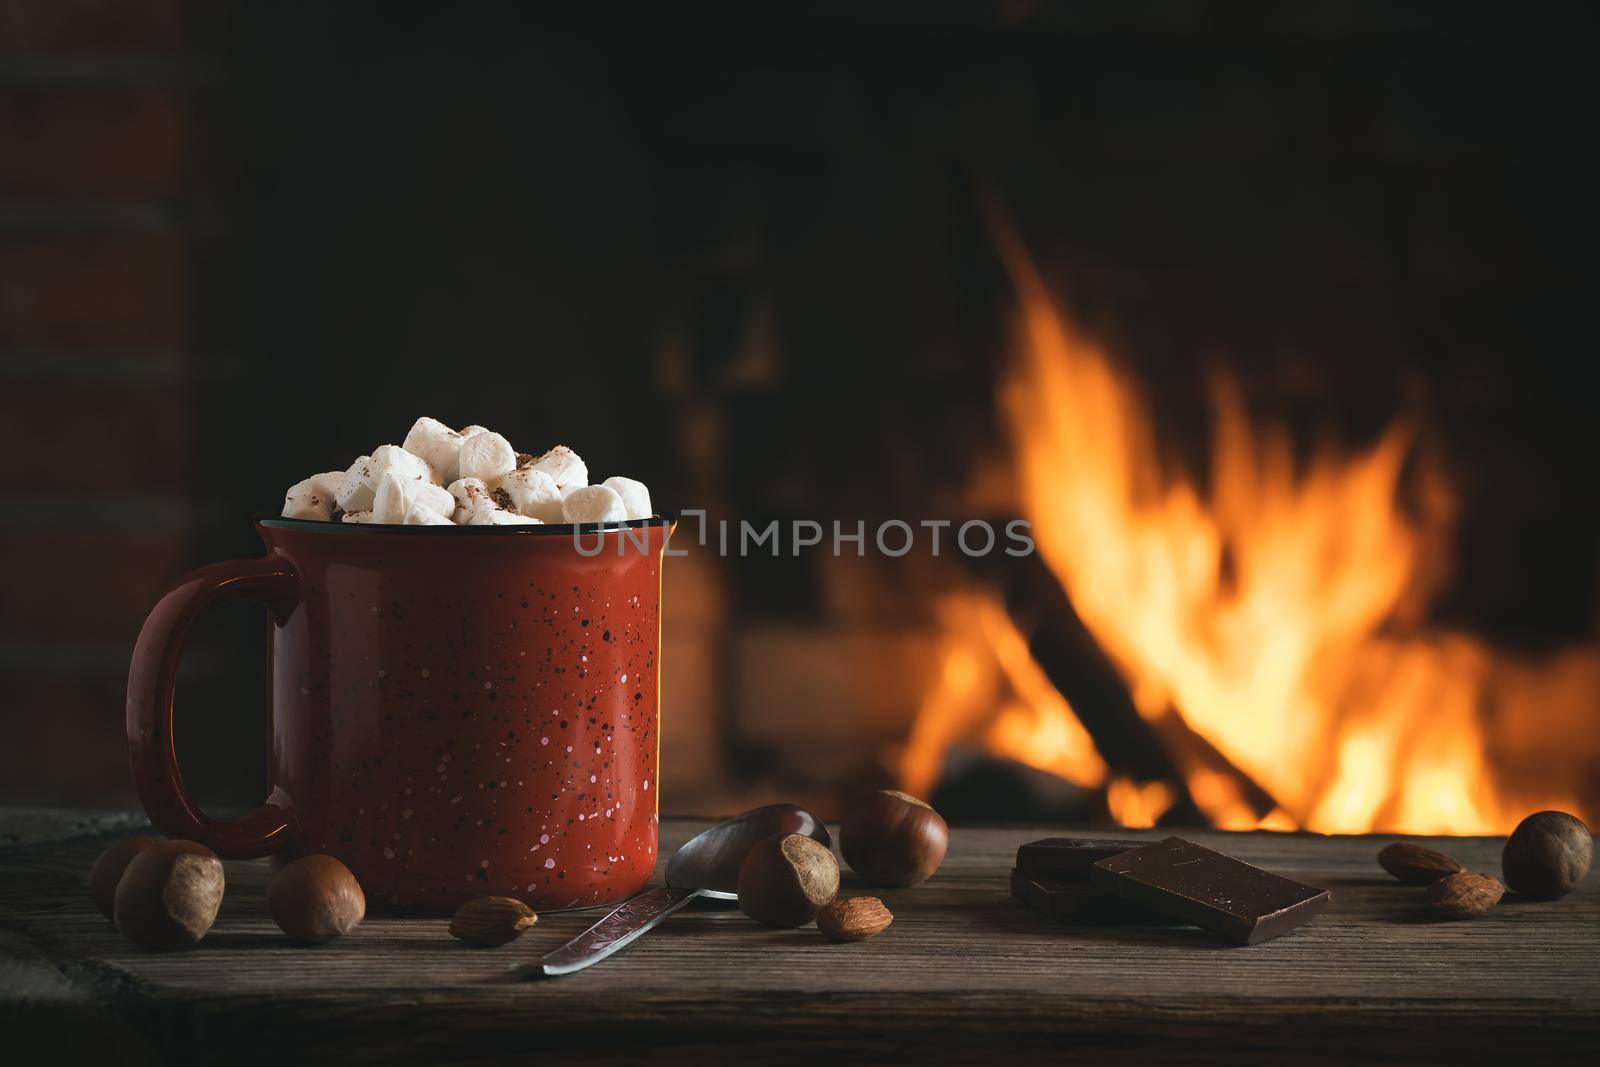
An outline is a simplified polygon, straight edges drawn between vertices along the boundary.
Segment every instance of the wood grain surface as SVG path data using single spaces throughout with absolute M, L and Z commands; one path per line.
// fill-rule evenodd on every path
M 0 812 L 0 1012 L 10 1041 L 41 1038 L 73 1056 L 110 1056 L 122 1062 L 559 1062 L 719 1061 L 986 1062 L 1017 1051 L 1060 1062 L 1416 1062 L 1494 1055 L 1539 1056 L 1544 1063 L 1589 1061 L 1600 1031 L 1600 904 L 1594 878 L 1567 899 L 1542 904 L 1508 899 L 1484 920 L 1443 923 L 1426 914 L 1422 890 L 1390 880 L 1374 861 L 1385 839 L 1195 832 L 1183 836 L 1334 893 L 1330 910 L 1310 926 L 1261 945 L 1239 949 L 1193 928 L 1067 927 L 1043 918 L 1009 899 L 1009 872 L 1019 843 L 1070 831 L 1062 827 L 957 829 L 944 868 L 923 887 L 877 893 L 846 874 L 844 892 L 881 894 L 896 916 L 887 933 L 863 943 L 834 945 L 813 929 L 763 929 L 725 905 L 691 909 L 590 971 L 559 979 L 516 980 L 508 969 L 564 943 L 601 913 L 546 914 L 524 938 L 498 949 L 468 949 L 447 936 L 445 920 L 376 915 L 343 940 L 312 948 L 290 945 L 265 912 L 266 861 L 228 862 L 229 892 L 211 935 L 189 953 L 150 954 L 129 944 L 90 904 L 83 883 L 92 860 L 110 840 L 141 825 L 126 814 L 31 811 Z M 1498 839 L 1420 840 L 1481 871 L 1498 874 Z M 706 824 L 678 819 L 663 825 L 664 854 Z M 1097 836 L 1164 836 L 1118 830 Z

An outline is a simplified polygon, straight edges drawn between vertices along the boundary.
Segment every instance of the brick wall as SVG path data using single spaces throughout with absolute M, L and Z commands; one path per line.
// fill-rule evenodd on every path
M 198 72 L 178 0 L 10 0 L 0 7 L 0 421 L 9 445 L 0 451 L 0 485 L 8 500 L 0 520 L 0 692 L 4 692 L 6 744 L 0 745 L 0 791 L 4 798 L 106 804 L 131 797 L 120 725 L 129 650 L 144 613 L 165 584 L 191 566 L 193 410 L 189 223 L 197 196 L 189 100 Z

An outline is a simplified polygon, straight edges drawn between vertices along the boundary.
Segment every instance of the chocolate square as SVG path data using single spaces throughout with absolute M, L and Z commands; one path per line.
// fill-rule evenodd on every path
M 1049 838 L 1024 844 L 1017 851 L 1016 868 L 1031 874 L 1052 880 L 1088 883 L 1090 866 L 1098 861 L 1141 846 L 1148 842 L 1121 840 L 1105 840 L 1062 838 Z
M 1270 939 L 1306 923 L 1326 909 L 1331 895 L 1325 890 L 1301 884 L 1174 836 L 1096 862 L 1091 869 L 1091 885 L 1213 932 L 1237 944 L 1250 945 Z
M 1081 883 L 1054 882 L 1015 868 L 1012 873 L 1012 896 L 1031 909 L 1063 923 L 1094 925 L 1171 925 L 1179 921 L 1161 913 Z

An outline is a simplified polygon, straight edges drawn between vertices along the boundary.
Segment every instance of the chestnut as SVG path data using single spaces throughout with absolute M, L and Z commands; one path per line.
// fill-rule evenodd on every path
M 225 878 L 221 861 L 207 849 L 192 842 L 160 842 L 140 848 L 125 867 L 114 894 L 113 917 L 118 929 L 136 944 L 155 951 L 189 947 L 199 942 L 212 926 L 224 894 Z
M 1592 861 L 1593 843 L 1591 833 L 1582 821 L 1566 812 L 1542 811 L 1526 817 L 1509 836 L 1502 855 L 1502 868 L 1506 884 L 1522 896 L 1532 899 L 1551 900 L 1564 896 L 1583 882 Z
M 268 906 L 275 922 L 293 941 L 304 944 L 320 943 L 342 936 L 360 923 L 366 913 L 364 892 L 352 872 L 339 860 L 324 854 L 309 854 L 289 862 L 273 876 L 267 891 Z
M 883 789 L 868 794 L 851 806 L 842 819 L 840 834 L 840 849 L 845 861 L 868 883 L 888 887 L 903 887 L 918 884 L 932 875 L 943 861 L 948 847 L 948 828 L 943 818 L 924 801 L 899 791 Z
M 819 909 L 835 899 L 839 886 L 839 868 L 831 849 L 803 834 L 775 834 L 759 841 L 749 849 L 740 867 L 737 883 L 738 905 L 743 913 L 759 922 L 778 927 L 799 927 L 812 920 Z

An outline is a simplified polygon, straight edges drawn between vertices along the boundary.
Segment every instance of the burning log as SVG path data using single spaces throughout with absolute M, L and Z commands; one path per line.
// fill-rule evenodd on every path
M 1030 634 L 1029 647 L 1036 661 L 1071 705 L 1106 761 L 1120 772 L 1140 780 L 1177 779 L 1178 771 L 1148 723 L 1138 712 L 1119 673 L 1082 622 L 1066 594 L 1037 554 L 1005 561 L 1009 564 L 1000 578 L 1004 604 L 1025 633 Z
M 1151 725 L 1139 714 L 1120 675 L 1080 619 L 1069 599 L 1037 554 L 1006 560 L 1005 572 L 999 576 L 1004 604 L 1029 636 L 1029 648 L 1036 662 L 1068 701 L 1105 761 L 1120 773 L 1139 781 L 1166 781 L 1175 784 L 1179 795 L 1162 818 L 1179 823 L 1197 823 L 1202 820 L 1177 766 L 1162 745 Z
M 1283 809 L 1269 792 L 1187 724 L 1180 715 L 1169 712 L 1154 723 L 1154 728 L 1167 751 L 1183 770 L 1183 779 L 1192 797 L 1207 816 L 1207 820 L 1222 829 L 1275 828 L 1268 817 Z M 1251 816 L 1240 825 L 1231 825 L 1228 819 L 1236 817 L 1241 808 Z
M 1101 798 L 1092 791 L 1078 787 L 1057 775 L 962 744 L 948 751 L 938 784 L 930 799 L 935 809 L 955 823 L 985 823 L 1025 821 L 1032 823 L 1084 824 L 1104 817 Z
M 1258 820 L 1279 807 L 1272 795 L 1172 713 L 1151 721 L 1140 714 L 1120 673 L 1083 623 L 1064 591 L 1038 555 L 1003 559 L 997 572 L 986 576 L 1000 587 L 1006 608 L 1029 635 L 1028 647 L 1036 662 L 1069 703 L 1105 761 L 1119 774 L 1137 781 L 1170 783 L 1177 795 L 1159 821 L 1171 824 L 1207 823 L 1213 804 L 1197 804 L 1193 784 L 1203 780 L 1207 789 L 1244 803 Z

